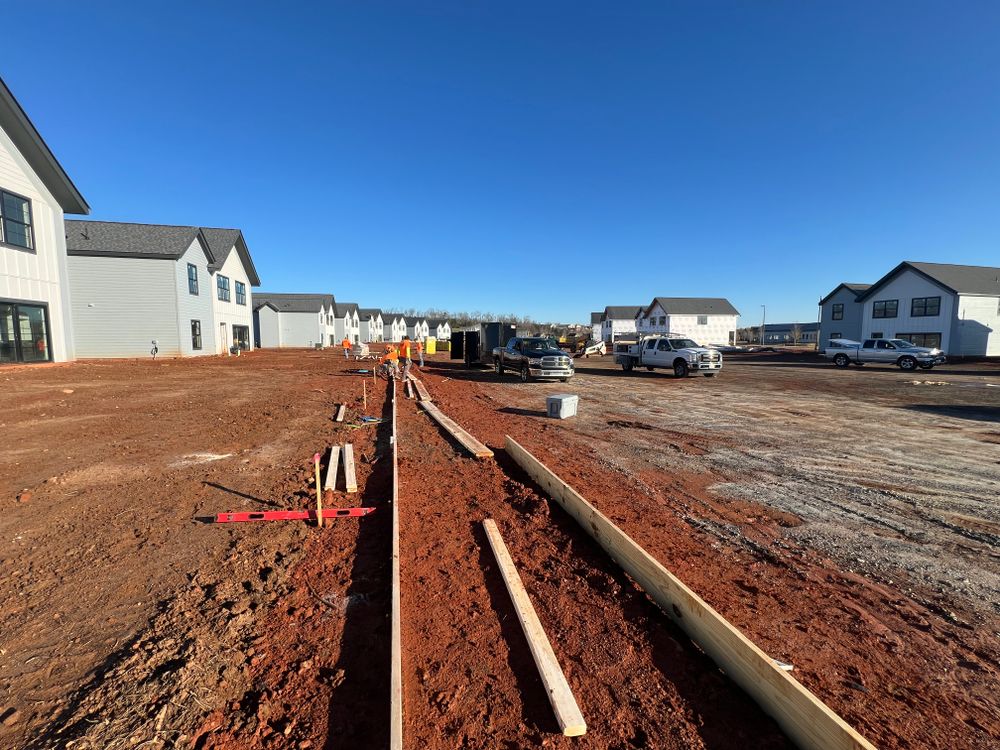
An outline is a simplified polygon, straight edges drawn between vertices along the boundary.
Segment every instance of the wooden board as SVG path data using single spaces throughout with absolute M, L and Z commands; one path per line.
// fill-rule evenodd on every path
M 421 401 L 420 404 L 437 423 L 451 435 L 464 447 L 477 458 L 493 458 L 493 452 L 473 436 L 441 412 L 439 408 L 431 402 Z
M 330 458 L 328 468 L 324 485 L 324 489 L 336 490 L 336 482 L 338 473 L 341 450 L 340 446 L 331 446 L 330 453 Z
M 410 378 L 416 391 L 420 401 L 425 402 L 430 402 L 431 398 L 426 388 L 420 380 L 412 377 Z
M 506 446 L 507 453 L 600 544 L 609 554 L 692 640 L 775 720 L 798 747 L 810 750 L 875 750 L 873 746 L 819 699 L 781 668 L 767 655 L 580 495 L 515 441 L 507 435 Z
M 346 404 L 341 404 L 338 409 L 335 419 L 336 422 L 343 422 L 344 420 L 346 408 Z
M 407 380 L 405 383 L 406 393 L 407 398 L 412 399 L 414 398 L 411 380 Z
M 586 733 L 586 724 L 563 672 L 520 578 L 512 559 L 493 519 L 485 519 L 483 526 L 508 591 L 558 722 L 565 736 L 580 736 Z
M 355 494 L 358 490 L 355 472 L 354 454 L 353 449 L 353 444 L 349 443 L 343 446 L 344 471 L 345 477 L 345 484 L 346 492 Z
M 390 695 L 390 750 L 403 750 L 403 689 L 401 665 L 401 612 L 400 587 L 399 518 L 398 502 L 399 494 L 395 381 L 390 380 L 388 385 L 392 401 L 392 424 L 391 439 L 393 476 L 392 481 L 392 541 L 391 564 L 391 620 Z

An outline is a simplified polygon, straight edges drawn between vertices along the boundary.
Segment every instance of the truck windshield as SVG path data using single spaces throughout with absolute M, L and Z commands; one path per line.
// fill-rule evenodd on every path
M 672 339 L 669 340 L 671 345 L 674 349 L 693 348 L 699 347 L 697 343 L 689 339 L 684 338 Z
M 911 342 L 907 340 L 899 339 L 890 339 L 890 342 L 898 348 L 913 348 L 915 345 Z
M 553 339 L 525 339 L 523 342 L 523 351 L 528 352 L 543 351 L 549 349 L 558 349 L 558 343 Z

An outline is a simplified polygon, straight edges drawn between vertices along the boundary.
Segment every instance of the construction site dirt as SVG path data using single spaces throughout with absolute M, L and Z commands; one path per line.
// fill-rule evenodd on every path
M 908 375 L 884 368 L 841 371 L 804 357 L 731 357 L 719 378 L 675 380 L 658 372 L 623 374 L 606 357 L 581 360 L 572 383 L 528 383 L 458 366 L 438 354 L 419 375 L 441 410 L 495 451 L 496 459 L 475 460 L 400 393 L 398 421 L 405 747 L 414 748 L 754 748 L 790 746 L 776 725 L 686 638 L 555 503 L 550 503 L 503 451 L 505 434 L 521 442 L 679 577 L 874 744 L 884 748 L 988 748 L 1000 743 L 998 642 L 1000 633 L 1000 366 L 979 363 Z M 0 747 L 380 748 L 388 745 L 391 466 L 387 423 L 358 421 L 387 415 L 386 383 L 358 373 L 335 352 L 287 351 L 181 361 L 87 363 L 0 371 L 7 396 L 0 453 Z M 588 724 L 584 737 L 561 737 L 480 524 L 485 517 L 496 520 Z M 305 522 L 209 523 L 217 512 L 314 507 L 312 454 L 346 441 L 355 445 L 359 493 L 327 492 L 323 506 L 375 506 L 370 516 L 329 520 L 322 531 Z M 562 422 L 545 417 L 545 396 L 563 391 L 580 395 L 580 414 Z M 349 404 L 343 425 L 332 419 L 339 403 Z

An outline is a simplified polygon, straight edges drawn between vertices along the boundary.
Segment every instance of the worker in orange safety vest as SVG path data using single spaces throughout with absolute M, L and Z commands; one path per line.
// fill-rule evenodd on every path
M 344 350 L 345 359 L 349 359 L 349 356 L 351 347 L 351 343 L 349 339 L 345 336 L 341 343 Z
M 409 374 L 410 367 L 412 366 L 411 351 L 412 342 L 410 340 L 408 336 L 404 336 L 400 346 L 400 358 L 402 361 L 402 370 L 403 380 L 405 381 Z
M 423 358 L 424 350 L 423 340 L 417 340 L 416 345 L 416 350 L 419 360 L 419 364 L 420 368 L 424 368 L 424 356 Z
M 380 364 L 388 365 L 393 375 L 394 376 L 398 374 L 398 353 L 395 348 L 395 347 L 390 344 L 387 348 L 384 354 L 380 360 Z

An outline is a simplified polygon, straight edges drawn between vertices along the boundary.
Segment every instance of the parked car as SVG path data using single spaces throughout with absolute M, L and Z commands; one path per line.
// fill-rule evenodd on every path
M 526 382 L 531 378 L 554 378 L 566 383 L 574 374 L 573 360 L 560 348 L 557 340 L 547 337 L 515 337 L 510 339 L 505 347 L 498 347 L 493 350 L 494 368 L 497 375 L 502 376 L 508 369 L 518 373 L 522 382 Z
M 615 345 L 615 359 L 626 373 L 637 367 L 642 366 L 651 371 L 658 368 L 671 369 L 676 378 L 687 377 L 691 371 L 700 371 L 707 377 L 712 377 L 723 368 L 723 356 L 717 349 L 702 347 L 687 337 L 666 334 L 646 337 L 635 343 L 621 343 Z
M 869 363 L 893 364 L 905 371 L 911 371 L 919 367 L 923 369 L 932 369 L 935 365 L 947 362 L 945 354 L 939 348 L 920 347 L 905 339 L 867 339 L 863 343 L 846 339 L 831 339 L 824 351 L 824 356 L 832 361 L 837 367 L 847 367 L 852 363 L 859 366 Z

